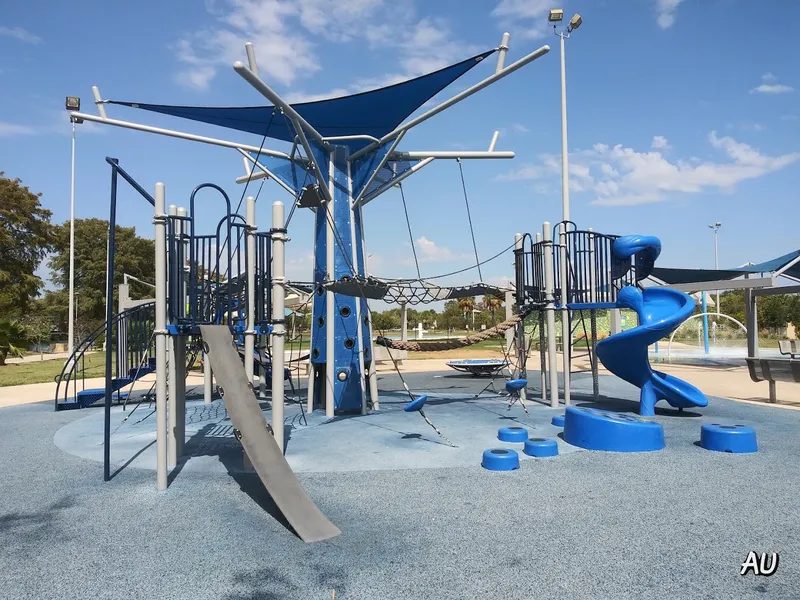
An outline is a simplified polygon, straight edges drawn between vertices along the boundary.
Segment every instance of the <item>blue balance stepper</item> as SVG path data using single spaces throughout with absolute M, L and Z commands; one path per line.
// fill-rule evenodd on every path
M 580 407 L 568 406 L 565 413 L 564 440 L 572 445 L 591 450 L 623 452 L 637 452 L 662 450 L 665 446 L 663 427 L 658 423 L 633 415 Z
M 565 416 L 566 415 L 562 414 L 561 415 L 557 415 L 553 416 L 551 420 L 551 424 L 557 427 L 562 427 L 563 429 L 565 422 Z
M 519 456 L 515 450 L 502 448 L 494 448 L 483 451 L 482 466 L 488 470 L 499 471 L 510 471 L 519 468 Z
M 509 442 L 525 442 L 528 438 L 528 432 L 524 427 L 518 426 L 513 426 L 509 427 L 503 427 L 498 430 L 498 434 L 497 436 L 500 441 Z
M 525 441 L 523 452 L 527 455 L 537 457 L 549 457 L 558 455 L 558 446 L 556 441 L 551 439 L 537 438 L 531 438 Z
M 514 379 L 506 382 L 505 387 L 506 391 L 510 393 L 510 394 L 517 393 L 521 390 L 527 386 L 527 379 Z
M 411 412 L 420 411 L 423 407 L 428 397 L 426 394 L 421 394 L 423 395 L 418 396 L 413 400 L 408 403 L 404 406 L 404 412 Z
M 754 429 L 750 427 L 738 424 L 734 425 L 704 424 L 701 428 L 701 434 L 700 445 L 707 450 L 723 452 L 738 453 L 752 453 L 758 451 L 756 433 Z

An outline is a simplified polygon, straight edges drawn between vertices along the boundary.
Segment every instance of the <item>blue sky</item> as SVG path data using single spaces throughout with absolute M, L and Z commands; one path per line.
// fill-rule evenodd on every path
M 442 0 L 435 2 L 372 0 L 217 0 L 190 2 L 83 2 L 56 10 L 45 0 L 6 3 L 0 22 L 0 169 L 38 191 L 57 223 L 69 219 L 70 126 L 63 105 L 65 95 L 81 95 L 84 111 L 93 112 L 90 87 L 97 84 L 105 98 L 171 104 L 254 105 L 266 102 L 230 68 L 233 61 L 244 60 L 244 41 L 254 41 L 262 77 L 292 101 L 354 92 L 426 73 L 497 45 L 504 30 L 512 33 L 508 63 L 546 43 L 551 53 L 417 128 L 402 141 L 401 150 L 486 149 L 494 129 L 502 131 L 497 149 L 516 151 L 514 160 L 463 162 L 481 258 L 491 256 L 511 243 L 515 232 L 540 232 L 542 221 L 560 221 L 560 104 L 558 39 L 546 25 L 551 2 L 536 0 Z M 796 61 L 800 48 L 792 25 L 800 19 L 800 2 L 763 0 L 757 13 L 747 0 L 571 0 L 560 4 L 567 16 L 580 11 L 584 25 L 566 42 L 572 219 L 581 227 L 609 233 L 657 235 L 663 243 L 661 266 L 713 267 L 713 237 L 707 223 L 722 220 L 719 242 L 721 267 L 768 259 L 798 247 L 797 190 L 800 186 L 800 76 Z M 88 123 L 77 128 L 77 217 L 108 217 L 109 169 L 102 158 L 112 155 L 149 190 L 159 180 L 166 184 L 168 203 L 186 205 L 193 186 L 206 181 L 218 182 L 236 202 L 243 191 L 233 180 L 244 172 L 240 155 L 231 150 Z M 437 161 L 404 183 L 424 277 L 446 272 L 474 262 L 456 162 Z M 370 271 L 384 277 L 412 276 L 414 270 L 399 192 L 392 190 L 365 208 Z M 108 116 L 260 145 L 261 138 L 111 105 Z M 289 276 L 309 280 L 313 215 L 299 210 L 290 228 Z M 132 192 L 124 191 L 118 221 L 152 237 L 151 208 Z M 292 199 L 274 183 L 267 183 L 259 199 L 258 221 L 266 229 L 272 201 Z M 494 56 L 440 94 L 442 100 L 493 72 Z M 484 267 L 484 279 L 497 283 L 511 275 L 511 255 Z M 210 200 L 198 228 L 209 228 L 216 213 Z M 452 284 L 477 280 L 475 271 L 450 280 Z

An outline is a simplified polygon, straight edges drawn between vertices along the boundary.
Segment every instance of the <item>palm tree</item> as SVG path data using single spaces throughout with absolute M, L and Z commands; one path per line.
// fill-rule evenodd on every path
M 496 319 L 496 310 L 500 308 L 503 304 L 503 300 L 500 296 L 492 294 L 487 294 L 483 296 L 483 305 L 485 309 L 489 311 L 493 321 L 497 320 Z
M 458 305 L 461 311 L 464 315 L 465 321 L 467 320 L 467 314 L 474 310 L 476 302 L 474 297 L 464 297 L 458 299 Z

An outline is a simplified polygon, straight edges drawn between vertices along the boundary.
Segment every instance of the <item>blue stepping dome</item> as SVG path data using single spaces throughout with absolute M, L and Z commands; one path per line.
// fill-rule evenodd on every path
M 551 439 L 537 438 L 530 438 L 525 441 L 523 452 L 527 455 L 537 457 L 549 457 L 558 455 L 558 446 L 556 441 Z
M 704 424 L 701 428 L 701 434 L 700 445 L 707 450 L 734 453 L 752 453 L 758 451 L 756 433 L 753 428 L 739 424 L 732 425 L 728 424 L 724 425 L 718 424 Z
M 524 427 L 518 426 L 512 426 L 508 427 L 503 427 L 498 430 L 498 434 L 497 436 L 500 441 L 509 442 L 525 442 L 528 438 L 528 431 Z
M 506 391 L 510 393 L 518 393 L 527 386 L 527 379 L 514 379 L 506 382 L 505 387 Z
M 665 446 L 663 427 L 660 424 L 639 416 L 581 407 L 568 406 L 565 413 L 564 439 L 568 444 L 591 450 L 623 452 L 638 452 L 662 450 Z
M 551 424 L 557 427 L 564 427 L 565 421 L 565 416 L 566 415 L 562 414 L 561 415 L 557 415 L 553 416 L 551 420 Z
M 420 411 L 423 407 L 428 397 L 425 393 L 417 397 L 405 405 L 404 410 L 406 412 L 413 412 Z
M 519 457 L 517 452 L 513 449 L 499 448 L 493 448 L 483 451 L 482 466 L 488 470 L 499 471 L 510 471 L 519 468 Z

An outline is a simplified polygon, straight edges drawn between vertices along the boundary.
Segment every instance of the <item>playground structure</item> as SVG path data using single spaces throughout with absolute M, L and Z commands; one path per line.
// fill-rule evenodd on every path
M 660 240 L 651 236 L 618 236 L 578 230 L 573 222 L 558 223 L 558 240 L 554 240 L 551 224 L 545 221 L 541 235 L 517 234 L 515 254 L 517 312 L 523 314 L 538 313 L 540 342 L 542 399 L 556 409 L 559 405 L 559 394 L 555 315 L 561 311 L 564 332 L 562 346 L 563 382 L 563 404 L 569 406 L 571 402 L 572 311 L 590 311 L 591 337 L 586 336 L 592 366 L 594 398 L 599 398 L 597 359 L 612 373 L 641 389 L 639 414 L 653 417 L 656 403 L 662 399 L 680 410 L 690 406 L 707 406 L 707 399 L 697 388 L 675 377 L 652 369 L 648 357 L 648 347 L 671 333 L 692 314 L 695 304 L 693 299 L 685 293 L 667 288 L 641 289 L 641 282 L 650 276 L 661 250 Z M 639 325 L 597 342 L 596 310 L 630 308 L 637 313 Z M 516 349 L 523 379 L 529 344 L 525 339 L 524 327 L 518 327 Z

